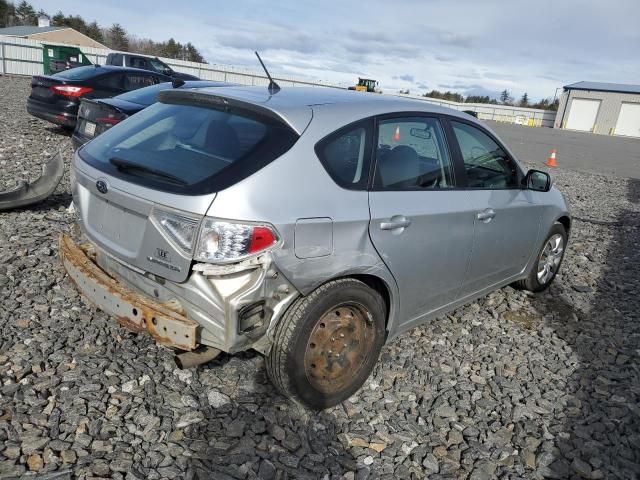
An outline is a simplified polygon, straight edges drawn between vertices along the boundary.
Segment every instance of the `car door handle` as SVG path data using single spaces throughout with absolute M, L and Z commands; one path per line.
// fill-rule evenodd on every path
M 477 213 L 476 218 L 477 216 L 477 219 L 486 223 L 490 222 L 496 215 L 495 211 L 492 209 L 489 208 Z
M 405 217 L 400 215 L 397 215 L 392 217 L 389 221 L 383 222 L 380 223 L 380 230 L 390 230 L 403 229 L 409 227 L 412 222 Z

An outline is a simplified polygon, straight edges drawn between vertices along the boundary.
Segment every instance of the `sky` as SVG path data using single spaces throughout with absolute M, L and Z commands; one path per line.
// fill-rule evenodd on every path
M 52 14 L 59 10 L 107 26 L 118 22 L 134 35 L 160 41 L 173 37 L 183 43 L 192 42 L 210 63 L 260 69 L 252 51 L 258 50 L 273 76 L 300 77 L 344 85 L 356 84 L 358 76 L 379 80 L 381 89 L 390 92 L 407 89 L 414 95 L 433 90 L 451 90 L 466 95 L 497 95 L 506 88 L 517 101 L 525 91 L 531 100 L 553 97 L 558 87 L 583 80 L 622 83 L 640 83 L 640 0 L 502 0 L 343 0 L 261 0 L 208 1 L 202 0 L 92 0 L 29 0 L 34 7 Z

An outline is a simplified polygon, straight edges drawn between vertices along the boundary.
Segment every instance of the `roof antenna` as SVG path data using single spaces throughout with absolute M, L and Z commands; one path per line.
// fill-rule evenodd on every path
M 257 51 L 253 52 L 255 53 L 268 78 L 270 82 L 268 86 L 268 90 L 271 95 L 275 94 L 279 92 L 280 88 L 278 84 L 273 80 L 268 71 Z

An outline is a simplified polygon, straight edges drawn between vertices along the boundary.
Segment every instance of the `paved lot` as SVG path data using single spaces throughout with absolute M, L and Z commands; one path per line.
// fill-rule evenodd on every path
M 542 166 L 547 159 L 552 148 L 557 149 L 557 158 L 559 169 L 563 169 L 640 179 L 640 139 L 601 135 L 557 129 L 545 128 L 535 128 L 497 122 L 487 121 L 486 123 L 505 141 L 519 158 L 526 162 Z
M 566 193 L 577 217 L 562 272 L 548 293 L 533 296 L 507 287 L 451 314 L 403 335 L 383 349 L 380 362 L 362 390 L 342 405 L 318 414 L 304 411 L 277 395 L 266 379 L 262 357 L 253 353 L 222 357 L 208 365 L 184 372 L 175 369 L 170 352 L 154 344 L 148 336 L 129 333 L 78 295 L 58 262 L 56 241 L 59 231 L 72 231 L 72 219 L 65 209 L 70 200 L 68 178 L 45 204 L 14 212 L 0 213 L 0 478 L 90 478 L 341 479 L 456 478 L 469 479 L 610 478 L 632 479 L 640 474 L 640 181 L 578 172 L 562 167 L 556 171 L 557 185 Z M 29 79 L 0 78 L 0 180 L 6 187 L 19 178 L 33 178 L 46 158 L 60 148 L 68 159 L 71 151 L 69 137 L 59 130 L 28 116 L 24 109 Z

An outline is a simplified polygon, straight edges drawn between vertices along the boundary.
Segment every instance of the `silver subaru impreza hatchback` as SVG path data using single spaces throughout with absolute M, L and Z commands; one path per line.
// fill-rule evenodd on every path
M 176 362 L 183 367 L 204 363 L 223 351 L 232 353 L 254 348 L 266 356 L 267 373 L 280 392 L 310 407 L 323 408 L 337 404 L 357 392 L 374 367 L 383 344 L 407 330 L 508 284 L 538 292 L 550 286 L 561 264 L 571 223 L 568 206 L 546 172 L 523 169 L 509 150 L 487 126 L 464 113 L 409 99 L 320 88 L 290 88 L 274 93 L 261 86 L 163 91 L 159 102 L 107 131 L 77 151 L 73 160 L 72 190 L 82 234 L 79 239 L 60 237 L 60 256 L 69 275 L 86 297 L 128 329 L 150 333 L 158 343 L 176 350 Z

